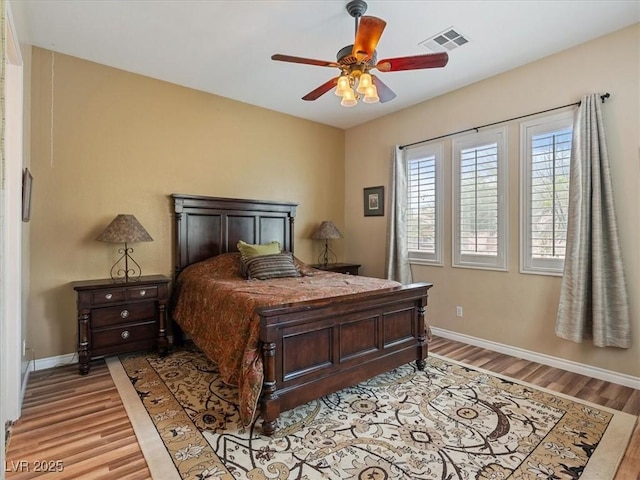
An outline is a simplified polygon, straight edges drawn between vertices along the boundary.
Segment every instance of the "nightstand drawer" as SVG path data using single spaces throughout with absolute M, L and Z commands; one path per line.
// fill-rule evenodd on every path
M 155 318 L 155 306 L 153 302 L 146 302 L 142 303 L 130 304 L 120 306 L 95 309 L 92 313 L 92 328 L 98 328 L 125 323 L 133 323 L 151 320 L 152 322 Z
M 113 288 L 111 289 L 97 290 L 92 292 L 91 301 L 93 305 L 111 304 L 119 302 L 125 301 L 126 297 L 125 290 L 121 288 Z
M 114 347 L 114 350 L 120 350 L 121 347 L 131 343 L 135 343 L 144 340 L 153 340 L 157 333 L 157 328 L 154 322 L 123 325 L 117 328 L 111 328 L 92 332 L 92 350 L 97 353 L 102 349 L 109 347 Z
M 358 275 L 360 266 L 358 265 L 353 265 L 349 266 L 345 266 L 335 270 L 332 270 L 338 273 L 341 273 L 349 275 Z
M 140 287 L 128 288 L 128 299 L 133 300 L 143 299 L 150 298 L 157 298 L 158 294 L 158 286 L 142 286 Z

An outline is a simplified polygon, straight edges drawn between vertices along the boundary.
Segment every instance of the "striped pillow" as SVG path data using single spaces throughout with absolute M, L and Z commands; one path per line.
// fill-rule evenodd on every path
M 241 267 L 242 276 L 247 278 L 248 274 L 246 262 L 249 259 L 255 256 L 278 254 L 282 252 L 279 241 L 274 241 L 264 244 L 249 244 L 241 240 L 237 244 L 237 248 L 241 255 L 242 266 Z
M 246 265 L 249 279 L 254 279 L 265 280 L 274 278 L 295 277 L 300 275 L 294 263 L 292 254 L 288 252 L 283 253 L 255 256 L 246 260 Z

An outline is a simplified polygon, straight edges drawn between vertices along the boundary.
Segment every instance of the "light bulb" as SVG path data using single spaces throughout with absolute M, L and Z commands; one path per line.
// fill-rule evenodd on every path
M 363 99 L 363 102 L 368 103 L 375 103 L 379 102 L 379 99 L 376 86 L 372 84 L 367 89 L 365 95 Z
M 356 105 L 357 104 L 357 100 L 356 100 L 354 91 L 352 89 L 348 89 L 344 94 L 342 98 L 341 105 L 345 107 L 351 107 Z
M 334 93 L 338 96 L 343 96 L 347 90 L 350 90 L 349 77 L 345 75 L 343 75 L 338 78 L 337 85 L 336 89 Z
M 366 94 L 367 89 L 371 86 L 373 85 L 371 75 L 367 73 L 363 73 L 359 78 L 359 83 L 356 91 L 361 94 Z

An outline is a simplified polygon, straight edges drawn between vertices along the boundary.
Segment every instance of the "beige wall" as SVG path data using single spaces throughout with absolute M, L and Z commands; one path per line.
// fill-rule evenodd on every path
M 54 65 L 53 127 L 51 123 L 51 52 L 34 47 L 32 57 L 31 167 L 34 179 L 32 204 L 28 341 L 37 359 L 69 353 L 76 350 L 77 332 L 75 293 L 70 285 L 71 281 L 108 277 L 111 265 L 116 259 L 116 246 L 95 241 L 96 236 L 119 213 L 133 213 L 154 238 L 154 242 L 134 245 L 134 258 L 142 265 L 143 273 L 171 275 L 173 250 L 171 192 L 299 202 L 296 224 L 296 255 L 304 261 L 314 262 L 320 249 L 308 238 L 321 220 L 332 219 L 340 229 L 344 227 L 344 131 L 56 53 Z M 336 242 L 337 253 L 342 256 L 343 242 Z M 329 170 L 332 174 L 332 182 L 322 181 Z
M 519 127 L 517 122 L 508 123 L 509 189 L 509 270 L 505 273 L 451 267 L 451 155 L 450 140 L 445 143 L 445 246 L 445 267 L 413 266 L 414 280 L 434 282 L 427 311 L 429 323 L 440 328 L 613 371 L 640 377 L 640 251 L 637 244 L 640 237 L 640 165 L 638 156 L 640 125 L 640 25 L 636 25 L 483 81 L 347 131 L 346 140 L 346 218 L 348 241 L 347 260 L 363 264 L 363 274 L 378 276 L 384 275 L 386 217 L 364 217 L 362 211 L 362 187 L 387 185 L 392 145 L 408 143 L 577 101 L 584 95 L 596 92 L 611 92 L 611 97 L 603 107 L 624 263 L 631 306 L 633 344 L 631 349 L 595 348 L 588 343 L 578 344 L 555 337 L 554 330 L 559 294 L 560 277 L 519 274 Z M 455 305 L 464 306 L 464 318 L 455 317 Z M 385 76 L 391 86 L 393 72 Z M 455 62 L 456 55 L 453 51 L 450 62 Z

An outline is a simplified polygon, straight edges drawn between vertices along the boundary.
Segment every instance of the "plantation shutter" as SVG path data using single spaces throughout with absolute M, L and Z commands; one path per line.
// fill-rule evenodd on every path
M 409 250 L 413 250 L 434 253 L 436 245 L 435 241 L 436 227 L 435 223 L 436 215 L 435 164 L 435 155 L 430 157 L 408 161 L 408 207 L 407 218 Z
M 459 246 L 461 255 L 474 255 L 497 256 L 498 252 L 498 146 L 497 142 L 461 150 L 460 167 L 460 242 Z
M 508 228 L 507 207 L 508 203 L 506 142 L 507 132 L 505 127 L 479 133 L 470 134 L 454 139 L 453 143 L 454 163 L 453 178 L 454 176 L 453 195 L 454 209 L 453 266 L 507 271 L 507 234 Z
M 406 239 L 410 262 L 437 265 L 442 265 L 442 230 L 441 169 L 443 146 L 442 142 L 408 148 L 406 153 L 407 169 L 407 204 L 406 215 L 407 235 Z
M 564 269 L 567 235 L 569 196 L 569 182 L 573 127 L 573 112 L 565 112 L 535 119 L 521 124 L 521 186 L 522 190 L 520 256 L 521 272 L 538 274 L 561 275 Z
M 566 129 L 562 131 L 533 135 L 531 145 L 531 182 L 530 211 L 531 253 L 532 259 L 564 259 L 566 246 L 567 220 L 567 214 L 569 194 L 569 175 L 572 129 Z

